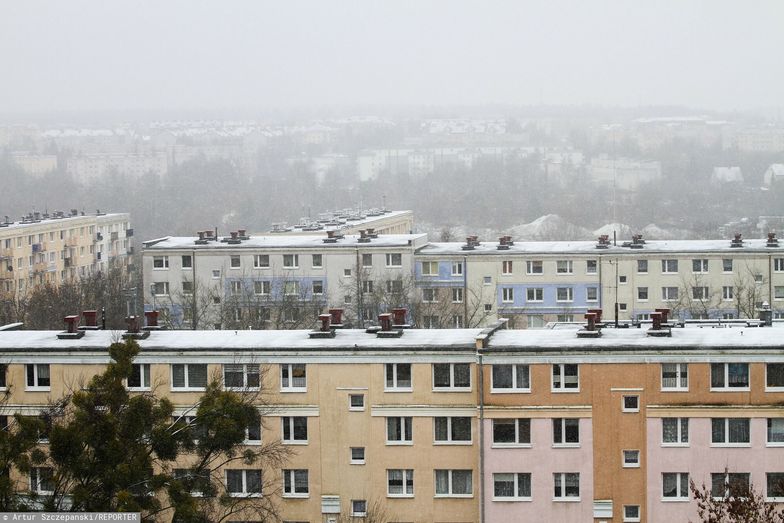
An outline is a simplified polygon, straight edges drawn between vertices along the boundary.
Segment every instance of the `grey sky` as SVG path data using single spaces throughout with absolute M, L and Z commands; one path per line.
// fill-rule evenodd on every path
M 584 104 L 680 104 L 719 110 L 782 105 L 784 30 L 784 1 L 767 1 L 527 1 L 288 1 L 177 1 L 71 0 L 65 1 L 3 0 L 0 4 L 0 112 L 84 110 L 259 108 L 340 104 Z

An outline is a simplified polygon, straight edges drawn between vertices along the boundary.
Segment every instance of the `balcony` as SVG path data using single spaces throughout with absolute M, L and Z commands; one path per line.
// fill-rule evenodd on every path
M 39 262 L 34 264 L 33 268 L 33 272 L 47 272 L 48 270 L 49 264 L 46 262 Z
M 79 242 L 77 237 L 70 237 L 65 240 L 65 245 L 69 247 L 73 247 L 77 246 Z

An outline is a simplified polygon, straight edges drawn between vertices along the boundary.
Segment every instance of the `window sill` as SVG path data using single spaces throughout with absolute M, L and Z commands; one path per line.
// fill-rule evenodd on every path
M 206 391 L 206 387 L 171 387 L 171 392 L 204 392 Z
M 258 498 L 262 497 L 262 493 L 229 493 L 229 496 L 233 498 Z M 198 497 L 203 497 L 203 495 L 202 495 Z
M 389 393 L 408 393 L 413 392 L 413 388 L 386 388 L 385 387 L 384 392 Z
M 263 443 L 262 442 L 261 440 L 243 440 L 242 445 L 247 446 L 259 446 Z
M 414 442 L 410 441 L 405 441 L 401 442 L 395 441 L 386 441 L 386 445 L 389 446 L 412 446 Z
M 151 391 L 151 387 L 127 387 L 128 392 L 147 392 Z M 4 389 L 0 389 L 1 390 L 6 390 Z
M 766 447 L 771 448 L 780 448 L 784 447 L 784 441 L 780 442 L 768 442 L 766 443 Z
M 579 393 L 580 389 L 579 388 L 573 389 L 559 389 L 551 388 L 551 392 L 560 394 L 561 393 Z
M 365 465 L 366 463 L 366 461 L 362 460 L 363 461 L 355 460 L 354 461 L 350 461 L 350 465 Z
M 307 392 L 307 388 L 302 388 L 296 387 L 298 388 L 281 388 L 280 391 L 282 393 L 303 393 Z
M 748 392 L 750 391 L 750 387 L 740 387 L 728 388 L 724 387 L 726 388 L 710 388 L 710 392 Z
M 552 444 L 552 448 L 555 449 L 575 449 L 580 448 L 581 445 L 578 443 L 555 443 L 557 444 Z
M 532 444 L 528 443 L 492 443 L 490 448 L 501 449 L 505 449 L 526 448 L 532 448 Z
M 525 389 L 515 389 L 511 388 L 509 389 L 491 389 L 491 394 L 508 394 L 513 393 L 517 394 L 521 393 L 526 394 L 531 394 L 531 388 Z
M 661 447 L 666 448 L 689 448 L 690 445 L 687 443 L 663 443 L 665 442 L 661 443 Z
M 622 413 L 638 413 L 641 411 L 638 409 L 622 409 Z
M 581 501 L 580 497 L 570 497 L 566 498 L 553 498 L 552 501 L 555 502 L 564 502 L 568 503 L 575 502 L 579 502 Z
M 473 445 L 473 441 L 436 441 L 432 441 L 434 446 L 469 446 Z
M 672 392 L 687 392 L 689 391 L 688 387 L 686 388 L 672 387 L 674 388 L 661 388 L 661 392 L 663 393 Z
M 433 387 L 432 392 L 436 393 L 443 392 L 456 392 L 461 393 L 472 392 L 472 387 L 439 387 L 434 389 Z
M 494 502 L 529 502 L 533 501 L 531 497 L 493 497 L 492 500 Z
M 470 499 L 474 497 L 473 494 L 435 494 L 433 499 L 444 499 L 455 498 Z
M 51 391 L 51 387 L 25 387 L 24 391 L 29 392 L 49 392 Z
M 349 411 L 352 412 L 361 412 L 365 411 L 365 408 L 363 407 L 349 407 Z
M 637 464 L 623 464 L 622 468 L 627 469 L 638 469 L 640 468 L 640 464 L 639 463 Z
M 412 494 L 387 494 L 387 498 L 414 498 L 414 495 Z
M 257 392 L 261 390 L 260 387 L 224 387 L 223 391 L 240 392 Z
M 748 443 L 711 443 L 710 446 L 712 448 L 749 448 L 752 446 L 750 442 Z
M 289 493 L 285 493 L 281 496 L 284 498 L 293 499 L 305 499 L 309 498 L 309 494 L 303 494 Z
M 689 503 L 691 499 L 687 498 L 677 497 L 679 498 L 661 498 L 661 502 L 668 503 Z
M 305 440 L 282 440 L 282 444 L 285 445 L 307 445 L 309 441 Z

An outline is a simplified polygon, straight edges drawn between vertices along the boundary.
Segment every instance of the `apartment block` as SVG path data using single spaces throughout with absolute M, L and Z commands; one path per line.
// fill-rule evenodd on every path
M 86 215 L 73 210 L 66 214 L 62 212 L 28 214 L 19 221 L 12 221 L 6 216 L 0 226 L 0 294 L 20 296 L 38 286 L 47 283 L 56 284 L 104 270 L 114 264 L 128 265 L 128 256 L 132 251 L 132 241 L 133 231 L 130 227 L 130 216 L 126 213 L 101 213 Z
M 382 319 L 381 330 L 336 329 L 327 320 L 322 331 L 150 331 L 135 361 L 142 377 L 139 391 L 156 384 L 156 393 L 168 398 L 184 413 L 197 402 L 209 376 L 254 375 L 270 406 L 262 406 L 263 428 L 251 445 L 280 440 L 294 451 L 281 470 L 262 472 L 280 487 L 278 501 L 284 521 L 331 522 L 372 502 L 380 502 L 393 522 L 466 522 L 549 521 L 640 522 L 696 520 L 696 504 L 688 490 L 689 481 L 706 485 L 717 496 L 753 485 L 769 502 L 784 502 L 784 353 L 777 327 L 765 327 L 763 322 L 737 322 L 719 327 L 678 326 L 659 311 L 653 327 L 612 328 L 612 323 L 591 321 L 581 329 L 509 330 L 502 321 L 488 329 L 406 329 Z M 91 377 L 108 363 L 107 346 L 116 338 L 108 331 L 87 330 L 81 339 L 60 339 L 54 331 L 0 331 L 3 384 L 10 394 L 1 414 L 36 413 L 66 392 L 68 384 Z

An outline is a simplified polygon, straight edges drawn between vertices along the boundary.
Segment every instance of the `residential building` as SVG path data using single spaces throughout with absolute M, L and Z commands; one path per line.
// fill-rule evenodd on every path
M 0 293 L 18 297 L 45 283 L 56 284 L 72 279 L 86 276 L 97 271 L 103 271 L 116 264 L 127 266 L 133 247 L 129 213 L 100 213 L 87 215 L 72 209 L 68 214 L 60 212 L 48 213 L 32 213 L 15 222 L 6 217 L 0 225 Z
M 784 474 L 784 349 L 777 328 L 749 327 L 744 323 L 720 328 L 673 327 L 666 321 L 653 328 L 518 331 L 504 329 L 504 321 L 488 329 L 399 330 L 393 325 L 380 333 L 325 327 L 325 331 L 237 331 L 229 336 L 214 331 L 184 332 L 153 330 L 139 342 L 141 350 L 134 363 L 147 366 L 157 393 L 173 402 L 178 412 L 185 412 L 198 402 L 200 391 L 179 387 L 173 380 L 173 366 L 204 365 L 203 376 L 222 376 L 230 365 L 258 366 L 265 398 L 260 442 L 281 441 L 295 450 L 282 470 L 264 471 L 274 477 L 282 520 L 322 522 L 351 511 L 355 500 L 379 502 L 397 521 L 426 522 L 588 521 L 611 522 L 695 520 L 697 507 L 688 490 L 689 481 L 714 487 L 717 496 L 734 487 L 752 484 L 769 502 L 781 502 L 784 495 L 777 480 Z M 82 338 L 60 339 L 57 332 L 0 331 L 0 351 L 8 397 L 1 414 L 38 413 L 69 390 L 69 385 L 94 375 L 108 363 L 107 346 L 116 339 L 112 332 L 87 330 Z M 14 477 L 26 482 L 27 478 L 14 470 Z M 296 420 L 298 430 L 285 428 Z
M 277 235 L 292 235 L 311 236 L 327 231 L 334 231 L 341 234 L 357 235 L 362 230 L 368 230 L 376 234 L 409 234 L 413 232 L 414 226 L 413 212 L 409 210 L 396 211 L 374 208 L 366 210 L 343 209 L 343 210 L 320 213 L 317 218 L 302 217 L 298 223 L 290 226 L 284 223 L 274 223 L 269 233 Z
M 630 191 L 635 191 L 645 184 L 660 181 L 662 177 L 661 165 L 658 161 L 611 157 L 603 155 L 592 159 L 588 168 L 588 174 L 592 183 L 599 185 L 614 187 L 619 190 Z

